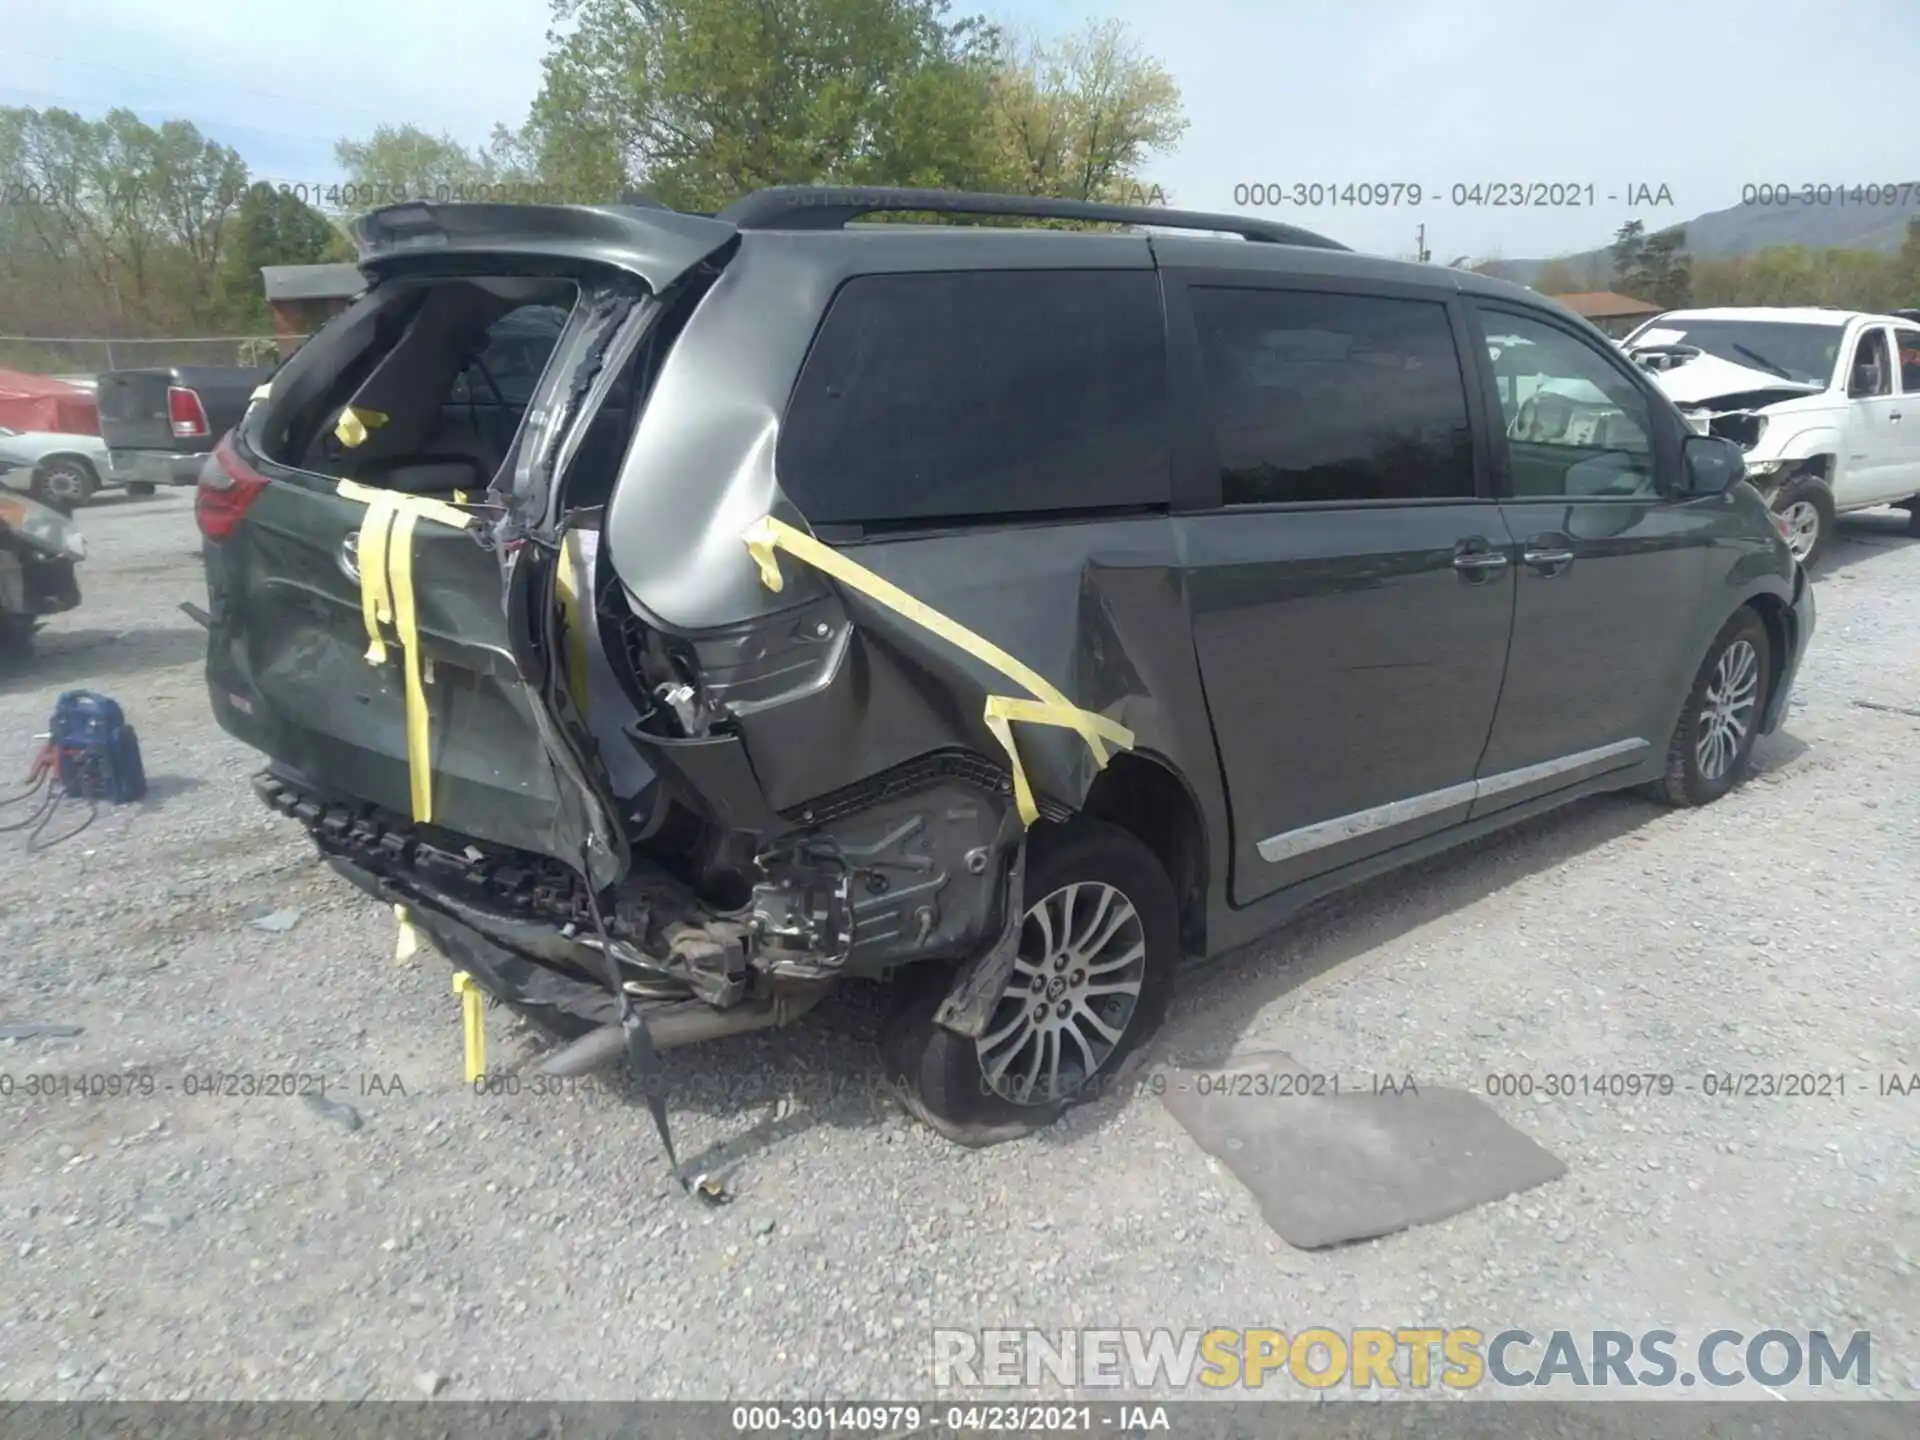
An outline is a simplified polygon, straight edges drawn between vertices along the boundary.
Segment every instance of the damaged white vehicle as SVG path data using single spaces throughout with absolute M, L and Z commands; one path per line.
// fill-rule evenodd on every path
M 1746 451 L 1747 476 L 1780 515 L 1796 558 L 1811 566 L 1826 546 L 1836 515 L 1884 506 L 1905 508 L 1914 533 L 1920 533 L 1920 325 L 1907 319 L 1818 308 L 1719 308 L 1668 312 L 1629 334 L 1622 347 L 1655 378 L 1699 432 L 1733 439 Z

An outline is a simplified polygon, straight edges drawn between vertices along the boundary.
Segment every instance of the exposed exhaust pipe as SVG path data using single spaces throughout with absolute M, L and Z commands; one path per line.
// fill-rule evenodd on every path
M 810 993 L 782 996 L 777 999 L 721 1009 L 696 1001 L 646 1008 L 642 1013 L 655 1049 L 663 1051 L 722 1037 L 777 1027 L 800 1017 L 815 1006 L 826 992 L 824 987 Z M 620 1025 L 607 1025 L 550 1052 L 532 1068 L 538 1074 L 561 1077 L 581 1076 L 616 1060 L 625 1053 L 625 1035 Z

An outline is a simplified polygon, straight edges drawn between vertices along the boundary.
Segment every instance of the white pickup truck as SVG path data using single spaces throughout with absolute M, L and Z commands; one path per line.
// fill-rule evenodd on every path
M 1791 547 L 1803 564 L 1811 565 L 1825 547 L 1838 514 L 1884 506 L 1906 508 L 1913 533 L 1920 534 L 1920 324 L 1904 318 L 1816 308 L 1714 308 L 1666 312 L 1638 328 L 1622 341 L 1622 348 L 1649 371 L 1699 431 L 1732 438 L 1746 450 L 1747 475 L 1784 519 Z

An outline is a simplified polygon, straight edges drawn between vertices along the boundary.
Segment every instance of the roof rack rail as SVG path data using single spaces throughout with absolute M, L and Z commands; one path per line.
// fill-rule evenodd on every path
M 1237 235 L 1249 241 L 1343 251 L 1351 248 L 1300 227 L 1250 218 L 1145 205 L 1113 204 L 1054 198 L 913 188 L 814 186 L 765 187 L 735 201 L 715 215 L 743 230 L 789 229 L 836 230 L 863 216 L 881 213 L 921 213 L 1070 220 L 1220 232 Z

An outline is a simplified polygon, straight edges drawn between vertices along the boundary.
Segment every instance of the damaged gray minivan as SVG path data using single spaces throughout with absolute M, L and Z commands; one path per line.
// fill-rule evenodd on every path
M 1583 322 L 1526 290 L 1460 271 L 1372 259 L 1285 224 L 1184 212 L 930 191 L 763 190 L 711 218 L 649 207 L 390 206 L 356 225 L 369 288 L 286 363 L 209 462 L 197 500 L 209 587 L 211 703 L 222 726 L 270 758 L 256 785 L 354 884 L 392 904 L 489 993 L 570 1039 L 547 1062 L 563 1071 L 626 1055 L 657 1080 L 656 1050 L 794 1020 L 845 980 L 894 979 L 883 1057 L 909 1105 L 945 1135 L 972 1144 L 1019 1132 L 1101 1087 L 1160 1017 L 1181 958 L 1234 948 L 1316 896 L 1597 790 L 1640 785 L 1676 805 L 1713 801 L 1740 779 L 1756 736 L 1778 726 L 1813 619 L 1812 592 L 1728 442 L 1694 435 L 1649 379 Z M 979 216 L 1105 222 L 1107 231 L 941 223 Z

